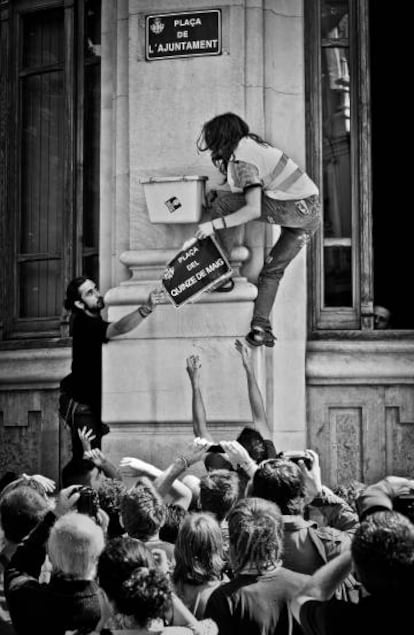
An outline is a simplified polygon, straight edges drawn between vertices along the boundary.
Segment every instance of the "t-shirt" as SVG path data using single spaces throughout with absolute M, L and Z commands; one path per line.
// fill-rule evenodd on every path
M 70 393 L 73 399 L 81 403 L 90 405 L 93 411 L 99 416 L 101 411 L 102 357 L 102 344 L 108 341 L 106 334 L 109 323 L 101 318 L 101 316 L 91 317 L 83 312 L 78 312 L 73 315 L 72 330 L 72 372 L 69 378 L 65 378 L 65 387 Z
M 259 185 L 263 188 L 264 194 L 270 198 L 278 200 L 300 200 L 311 196 L 318 195 L 319 191 L 316 185 L 304 171 L 290 158 L 281 150 L 268 144 L 260 144 L 250 137 L 246 136 L 241 139 L 228 164 L 227 173 L 227 179 L 232 192 L 241 192 L 253 186 Z
M 208 601 L 204 616 L 213 619 L 219 627 L 219 635 L 289 635 L 289 621 L 287 603 L 293 596 L 298 594 L 308 576 L 293 572 L 280 567 L 274 571 L 258 575 L 245 574 L 239 575 L 228 583 L 222 585 L 215 590 Z M 293 633 L 300 633 L 299 627 L 293 624 Z
M 311 600 L 304 603 L 300 610 L 300 621 L 305 635 L 367 635 L 371 633 L 377 635 L 407 635 L 413 632 L 411 601 L 389 596 L 381 597 L 368 596 L 362 599 L 356 604 L 333 599 L 327 602 L 320 602 Z

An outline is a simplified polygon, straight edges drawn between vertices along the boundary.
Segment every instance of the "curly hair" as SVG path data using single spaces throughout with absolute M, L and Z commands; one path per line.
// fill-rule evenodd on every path
M 271 502 L 259 498 L 251 497 L 239 501 L 228 516 L 229 529 L 230 549 L 232 568 L 235 573 L 239 573 L 246 565 L 255 566 L 259 572 L 264 572 L 270 567 L 275 566 L 282 554 L 283 536 L 283 521 L 281 513 L 277 505 Z
M 123 526 L 128 534 L 132 537 L 145 541 L 157 534 L 164 521 L 166 512 L 162 499 L 148 478 L 142 477 L 136 482 L 135 486 L 127 490 L 122 497 L 121 502 L 121 513 Z
M 226 517 L 231 509 L 240 497 L 241 493 L 240 479 L 237 472 L 223 469 L 218 469 L 209 472 L 200 479 L 200 504 L 202 511 L 212 512 L 220 523 Z
M 278 458 L 276 459 L 269 459 L 259 466 L 254 475 L 253 480 L 252 495 L 274 502 L 280 507 L 282 514 L 287 515 L 302 514 L 305 502 L 305 483 L 303 474 L 300 469 L 294 462 L 287 459 Z
M 99 559 L 97 573 L 99 584 L 104 590 L 107 595 L 116 603 L 118 603 L 121 591 L 122 584 L 129 578 L 133 571 L 139 567 L 146 567 L 151 568 L 155 565 L 153 556 L 151 552 L 141 541 L 126 536 L 109 539 Z
M 221 579 L 222 573 L 225 566 L 222 535 L 220 527 L 214 517 L 209 513 L 197 512 L 187 516 L 180 528 L 174 551 L 176 565 L 173 574 L 173 580 L 175 584 L 179 583 L 202 584 L 209 581 Z
M 242 138 L 247 136 L 251 138 L 262 145 L 268 145 L 263 139 L 254 133 L 250 133 L 248 124 L 239 116 L 230 112 L 216 116 L 204 124 L 196 144 L 198 150 L 202 152 L 209 150 L 211 153 L 211 158 L 213 163 L 225 177 L 227 174 L 227 166 L 239 142 Z
M 164 617 L 172 605 L 172 591 L 169 579 L 165 574 L 156 569 L 150 569 L 146 567 L 141 567 L 136 569 L 122 585 L 116 602 L 116 606 L 118 610 L 122 615 L 133 616 L 139 627 L 144 628 L 154 619 Z
M 99 484 L 97 491 L 99 499 L 99 505 L 108 515 L 109 519 L 108 532 L 108 538 L 113 538 L 117 536 L 121 536 L 125 531 L 120 523 L 121 501 L 127 490 L 126 486 L 123 482 L 108 478 L 104 478 Z
M 360 579 L 368 592 L 386 594 L 406 594 L 407 590 L 412 588 L 414 581 L 414 526 L 408 518 L 397 512 L 391 511 L 383 511 L 370 514 L 358 527 L 355 532 L 351 548 L 352 556 Z
M 251 458 L 258 464 L 264 460 L 268 459 L 268 451 L 264 440 L 261 434 L 253 428 L 246 426 L 240 433 L 236 440 L 247 450 Z

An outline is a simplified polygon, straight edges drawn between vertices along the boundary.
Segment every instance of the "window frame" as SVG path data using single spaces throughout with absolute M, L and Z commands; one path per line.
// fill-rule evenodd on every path
M 19 297 L 20 291 L 18 267 L 19 257 L 19 227 L 21 215 L 21 163 L 20 159 L 22 127 L 21 90 L 19 84 L 21 73 L 23 20 L 30 14 L 57 9 L 63 12 L 64 57 L 63 61 L 64 103 L 63 139 L 64 148 L 63 187 L 63 214 L 61 266 L 62 302 L 65 288 L 70 280 L 81 272 L 83 257 L 96 249 L 83 249 L 82 243 L 83 227 L 83 190 L 84 172 L 83 163 L 84 141 L 85 99 L 84 87 L 85 59 L 84 45 L 86 25 L 85 14 L 86 0 L 75 1 L 71 0 L 17 0 L 2 8 L 2 20 L 5 31 L 3 46 L 8 57 L 5 69 L 8 75 L 7 115 L 6 126 L 9 132 L 0 141 L 0 148 L 7 158 L 8 165 L 2 176 L 5 183 L 0 196 L 8 212 L 2 220 L 5 228 L 4 239 L 0 247 L 5 265 L 2 277 L 2 328 L 0 332 L 1 346 L 9 341 L 49 339 L 66 338 L 68 334 L 67 317 L 63 309 L 60 315 L 42 318 L 19 318 Z
M 315 233 L 308 252 L 308 308 L 310 337 L 334 331 L 364 331 L 373 329 L 373 275 L 371 158 L 370 94 L 368 0 L 349 0 L 349 43 L 351 114 L 351 147 L 352 255 L 353 307 L 323 307 L 323 229 Z M 304 8 L 305 30 L 306 145 L 307 149 L 307 171 L 318 185 L 323 205 L 323 165 L 321 63 L 322 44 L 321 33 L 321 0 L 306 0 Z

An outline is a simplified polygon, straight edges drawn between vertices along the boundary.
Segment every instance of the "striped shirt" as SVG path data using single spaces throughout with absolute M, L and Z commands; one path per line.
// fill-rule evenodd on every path
M 253 186 L 259 185 L 263 188 L 264 194 L 270 198 L 280 200 L 301 200 L 319 194 L 317 186 L 301 168 L 281 150 L 272 146 L 259 144 L 249 137 L 244 137 L 240 141 L 233 154 L 232 159 L 228 162 L 227 179 L 232 192 L 241 192 Z

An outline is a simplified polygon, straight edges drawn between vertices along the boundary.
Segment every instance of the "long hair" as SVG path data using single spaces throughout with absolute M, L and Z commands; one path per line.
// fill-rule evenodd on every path
M 228 520 L 229 528 L 230 550 L 232 569 L 237 574 L 246 566 L 251 566 L 262 572 L 277 564 L 282 552 L 283 536 L 283 521 L 281 513 L 277 505 L 271 502 L 258 498 L 253 497 L 240 500 L 230 513 Z
M 213 163 L 225 177 L 227 174 L 227 166 L 238 144 L 243 137 L 249 137 L 261 145 L 268 145 L 262 138 L 255 134 L 250 132 L 248 124 L 236 114 L 229 112 L 215 117 L 204 124 L 196 144 L 198 150 L 202 152 L 209 150 L 211 153 L 211 159 Z
M 78 309 L 75 305 L 76 301 L 80 300 L 80 296 L 79 291 L 80 286 L 90 278 L 82 275 L 71 280 L 68 285 L 66 291 L 66 296 L 63 303 L 64 307 L 67 311 L 75 311 Z
M 180 528 L 175 546 L 174 554 L 176 563 L 173 575 L 174 583 L 202 584 L 209 581 L 221 579 L 221 575 L 225 565 L 221 530 L 217 522 L 211 514 L 201 512 L 190 514 L 184 521 Z

